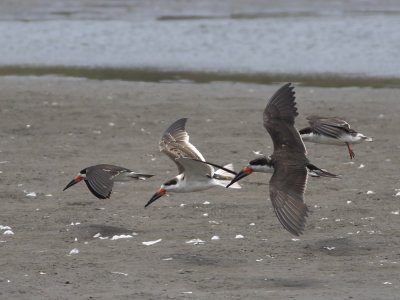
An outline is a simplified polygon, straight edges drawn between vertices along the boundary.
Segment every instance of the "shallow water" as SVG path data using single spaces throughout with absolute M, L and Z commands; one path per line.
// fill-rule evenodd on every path
M 400 78 L 400 57 L 397 52 L 400 47 L 400 5 L 390 1 L 332 1 L 328 3 L 306 0 L 290 5 L 285 1 L 280 4 L 254 1 L 249 2 L 245 5 L 239 1 L 227 1 L 216 4 L 208 1 L 185 2 L 175 1 L 53 1 L 39 0 L 16 9 L 11 2 L 0 3 L 0 67 L 9 66 L 74 67 L 119 69 L 151 69 L 155 70 L 247 74 L 299 74 L 303 76 L 345 77 L 362 78 L 369 77 Z

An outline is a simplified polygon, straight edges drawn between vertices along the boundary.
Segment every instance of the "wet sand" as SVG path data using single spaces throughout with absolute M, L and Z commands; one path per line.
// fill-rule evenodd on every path
M 341 179 L 309 179 L 305 198 L 310 210 L 305 232 L 298 240 L 283 229 L 274 214 L 268 195 L 269 174 L 253 174 L 242 181 L 242 190 L 229 190 L 218 187 L 198 193 L 176 194 L 161 198 L 144 210 L 144 205 L 164 181 L 178 173 L 174 163 L 158 150 L 159 137 L 169 124 L 181 117 L 188 117 L 187 129 L 193 143 L 209 161 L 222 164 L 233 162 L 237 170 L 255 157 L 254 150 L 267 154 L 272 153 L 272 142 L 262 125 L 262 112 L 268 99 L 280 85 L 217 83 L 198 84 L 186 83 L 148 83 L 68 79 L 62 78 L 2 77 L 0 81 L 1 98 L 0 115 L 0 180 L 2 188 L 1 198 L 0 225 L 9 226 L 14 235 L 3 234 L 7 229 L 0 229 L 0 299 L 323 299 L 397 299 L 400 291 L 399 268 L 400 263 L 399 198 L 394 196 L 399 188 L 398 174 L 400 141 L 398 137 L 400 106 L 398 101 L 399 89 L 295 87 L 300 116 L 296 120 L 297 129 L 306 126 L 306 115 L 321 114 L 340 117 L 350 122 L 356 130 L 374 138 L 374 142 L 352 146 L 356 156 L 354 164 L 350 161 L 346 147 L 306 144 L 310 160 L 317 166 L 342 175 Z M 111 200 L 96 200 L 83 182 L 63 192 L 63 188 L 82 168 L 99 163 L 110 163 L 157 175 L 148 180 L 115 185 Z M 114 235 L 132 235 L 132 238 L 111 240 Z M 193 239 L 202 239 L 204 244 L 195 245 L 186 243 Z M 141 243 L 161 239 L 159 243 L 149 246 Z M 72 249 L 79 249 L 78 254 L 69 254 Z M 210 240 L 214 236 L 219 236 L 220 240 Z M 28 197 L 33 191 L 37 197 Z

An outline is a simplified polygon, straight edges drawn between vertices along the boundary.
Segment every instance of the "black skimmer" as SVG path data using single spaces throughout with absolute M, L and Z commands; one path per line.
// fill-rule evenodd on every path
M 104 164 L 98 164 L 100 165 L 91 166 L 81 170 L 77 176 L 63 189 L 63 191 L 67 189 L 80 181 L 84 180 L 87 186 L 94 196 L 100 199 L 105 199 L 110 197 L 113 187 L 114 181 L 127 181 L 137 179 L 135 180 L 143 179 L 141 180 L 154 176 L 148 174 L 136 173 L 126 168 L 121 167 L 112 165 Z
M 184 193 L 205 190 L 215 186 L 221 186 L 225 187 L 234 177 L 237 173 L 233 171 L 232 163 L 222 167 L 215 164 L 205 162 L 203 155 L 189 141 L 189 136 L 185 129 L 187 118 L 182 118 L 173 123 L 163 134 L 159 144 L 160 151 L 164 153 L 175 162 L 178 168 L 179 174 L 165 182 L 146 204 L 145 207 L 149 206 L 152 202 L 165 195 L 168 192 L 179 192 Z M 240 185 L 236 184 L 231 188 L 240 188 Z M 213 166 L 218 168 L 215 172 Z
M 272 162 L 270 157 L 262 156 L 261 157 L 251 160 L 247 166 L 243 168 L 241 172 L 236 176 L 236 180 L 241 179 L 249 175 L 254 172 L 273 173 L 274 171 L 274 166 Z M 306 164 L 308 175 L 312 177 L 331 177 L 336 178 L 340 176 L 331 173 L 324 169 L 321 169 L 310 163 Z
M 295 117 L 298 115 L 293 88 L 289 83 L 281 87 L 269 100 L 263 114 L 264 126 L 272 138 L 274 146 L 274 151 L 271 157 L 258 159 L 251 164 L 253 168 L 264 171 L 269 169 L 273 174 L 269 183 L 270 196 L 276 215 L 283 226 L 286 230 L 295 235 L 300 235 L 304 229 L 308 210 L 303 198 L 307 182 L 307 169 L 326 176 L 331 173 L 322 170 L 310 164 L 306 156 L 307 152 L 299 133 L 294 126 Z M 230 182 L 233 183 L 250 174 L 252 170 L 250 167 L 246 167 Z M 259 162 L 262 167 L 255 167 Z
M 372 139 L 350 128 L 350 125 L 345 121 L 340 119 L 327 117 L 323 117 L 315 115 L 307 117 L 309 121 L 310 126 L 302 129 L 299 131 L 303 141 L 325 144 L 336 145 L 346 145 L 349 151 L 350 159 L 354 159 L 355 154 L 350 147 L 350 144 L 355 144 L 360 143 L 364 141 L 372 141 Z

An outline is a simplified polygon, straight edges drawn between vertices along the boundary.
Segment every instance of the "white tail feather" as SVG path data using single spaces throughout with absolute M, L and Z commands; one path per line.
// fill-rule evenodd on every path
M 130 172 L 130 173 L 126 174 L 130 177 L 134 179 L 145 180 L 148 178 L 152 177 L 154 175 L 145 174 L 141 173 Z

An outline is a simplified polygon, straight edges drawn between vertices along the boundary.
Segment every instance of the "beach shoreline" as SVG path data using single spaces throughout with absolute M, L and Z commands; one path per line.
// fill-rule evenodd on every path
M 268 195 L 269 174 L 254 174 L 241 181 L 242 190 L 230 190 L 217 187 L 203 192 L 165 196 L 144 210 L 144 205 L 165 180 L 177 174 L 176 166 L 158 148 L 159 138 L 169 124 L 182 117 L 189 118 L 186 127 L 191 141 L 208 160 L 220 164 L 233 163 L 237 171 L 260 152 L 267 155 L 273 152 L 272 142 L 262 125 L 262 113 L 268 99 L 281 85 L 223 82 L 196 83 L 190 82 L 138 82 L 52 77 L 0 77 L 1 104 L 0 111 L 0 176 L 3 189 L 1 196 L 0 226 L 7 227 L 15 234 L 3 234 L 9 229 L 0 229 L 0 298 L 9 299 L 250 299 L 396 299 L 399 294 L 400 237 L 397 232 L 400 224 L 398 190 L 399 142 L 397 131 L 400 125 L 397 88 L 325 88 L 295 85 L 299 115 L 296 119 L 297 129 L 307 126 L 306 115 L 317 114 L 340 117 L 375 141 L 353 146 L 356 160 L 350 161 L 346 147 L 306 144 L 309 160 L 319 167 L 341 175 L 341 179 L 309 178 L 305 196 L 310 212 L 304 233 L 299 239 L 286 232 L 275 216 Z M 148 180 L 115 185 L 111 199 L 98 201 L 82 182 L 63 192 L 63 188 L 81 169 L 99 163 L 109 163 L 156 175 Z M 143 243 L 160 239 L 158 243 L 147 247 Z M 187 243 L 195 238 L 204 241 L 197 244 Z M 114 236 L 132 236 L 111 240 Z

